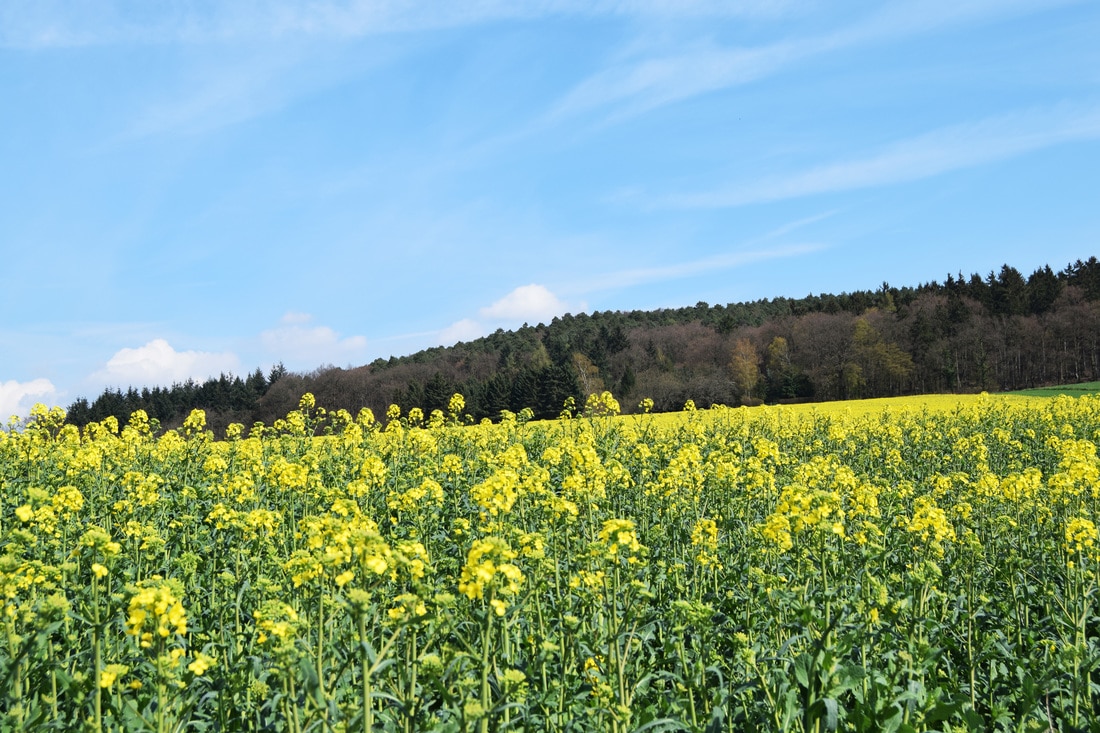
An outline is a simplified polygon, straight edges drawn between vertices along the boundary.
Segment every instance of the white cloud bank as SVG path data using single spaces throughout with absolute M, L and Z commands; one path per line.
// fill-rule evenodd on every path
M 488 331 L 486 325 L 474 319 L 465 318 L 458 321 L 439 332 L 438 340 L 440 344 L 449 346 L 461 342 L 468 342 L 487 335 Z
M 37 402 L 48 403 L 57 392 L 55 387 L 48 379 L 40 378 L 25 382 L 12 381 L 0 382 L 0 420 L 6 422 L 10 416 L 24 417 L 28 415 L 33 404 Z
M 328 364 L 350 363 L 365 358 L 367 341 L 362 335 L 343 337 L 329 326 L 311 325 L 313 317 L 308 314 L 291 312 L 284 315 L 278 327 L 261 332 L 260 340 L 263 347 L 272 357 L 295 369 L 312 369 Z
M 544 285 L 530 284 L 518 287 L 502 298 L 491 305 L 480 310 L 481 318 L 497 321 L 507 321 L 522 320 L 530 322 L 546 321 L 565 312 L 567 306 Z
M 452 345 L 460 341 L 469 341 L 486 335 L 496 328 L 515 328 L 524 323 L 533 324 L 546 323 L 570 310 L 570 306 L 559 298 L 545 286 L 534 283 L 518 287 L 489 306 L 481 308 L 477 319 L 467 318 L 458 321 L 439 332 L 438 342 L 443 345 Z M 585 310 L 582 304 L 577 311 Z
M 105 366 L 91 375 L 90 380 L 102 385 L 130 387 L 167 385 L 192 379 L 201 381 L 221 373 L 238 372 L 240 365 L 238 357 L 230 352 L 177 351 L 164 339 L 155 339 L 138 348 L 124 348 L 115 353 L 107 362 Z

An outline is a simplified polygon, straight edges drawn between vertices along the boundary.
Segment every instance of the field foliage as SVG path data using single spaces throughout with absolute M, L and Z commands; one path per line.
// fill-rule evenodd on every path
M 38 408 L 26 430 L 0 432 L 0 603 L 0 728 L 50 730 L 491 731 L 747 731 L 1096 730 L 1100 652 L 1097 614 L 1100 398 L 924 398 L 906 403 L 692 410 L 673 416 L 620 416 L 609 394 L 556 421 L 537 423 L 509 413 L 501 424 L 462 425 L 462 397 L 454 396 L 447 414 L 326 413 L 306 394 L 297 411 L 246 438 L 238 426 L 216 441 L 197 410 L 178 431 L 161 433 L 139 412 L 122 429 L 113 418 L 76 430 L 57 412 Z

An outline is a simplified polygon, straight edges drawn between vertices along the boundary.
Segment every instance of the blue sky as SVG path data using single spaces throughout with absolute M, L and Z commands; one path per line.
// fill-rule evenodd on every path
M 0 414 L 24 413 L 35 401 L 64 405 L 112 386 L 163 384 L 284 363 L 290 370 L 355 365 L 571 313 L 721 303 L 942 281 L 948 273 L 1063 266 L 1100 250 L 1100 7 L 1097 3 L 1050 0 L 929 0 L 921 2 L 577 0 L 363 0 L 269 1 L 1 0 L 0 22 Z

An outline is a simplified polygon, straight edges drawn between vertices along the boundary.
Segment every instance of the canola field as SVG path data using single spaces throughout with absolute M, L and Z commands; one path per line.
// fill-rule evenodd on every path
M 537 423 L 510 414 L 499 424 L 462 426 L 462 397 L 454 396 L 449 415 L 327 413 L 306 394 L 298 409 L 272 426 L 213 438 L 197 410 L 179 431 L 161 432 L 138 412 L 122 427 L 110 419 L 79 432 L 56 410 L 36 409 L 30 426 L 0 432 L 0 730 L 169 731 L 867 731 L 1096 731 L 1100 714 L 1100 559 L 1096 524 L 1100 507 L 1100 398 L 945 397 L 815 406 L 693 410 L 674 415 L 617 417 L 618 405 L 607 393 L 557 421 Z

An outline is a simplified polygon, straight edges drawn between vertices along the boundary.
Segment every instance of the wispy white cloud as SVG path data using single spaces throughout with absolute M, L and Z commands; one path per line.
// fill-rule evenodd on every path
M 57 390 L 49 379 L 40 378 L 25 382 L 11 380 L 0 383 L 0 420 L 6 422 L 12 416 L 22 418 L 28 415 L 32 406 L 36 402 L 46 403 L 56 396 Z
M 287 311 L 280 320 L 281 323 L 285 325 L 302 325 L 307 324 L 313 320 L 313 316 L 311 314 L 292 311 Z
M 534 127 L 539 128 L 580 114 L 600 113 L 600 124 L 610 124 L 697 96 L 754 82 L 776 74 L 798 63 L 826 53 L 856 46 L 888 42 L 901 38 L 960 26 L 1050 10 L 1056 5 L 1075 4 L 1083 0 L 927 0 L 923 2 L 888 3 L 842 28 L 798 38 L 790 38 L 755 47 L 730 47 L 712 43 L 685 48 L 679 43 L 671 53 L 660 48 L 639 50 L 584 79 L 563 95 Z
M 606 122 L 613 122 L 695 96 L 761 79 L 794 62 L 832 46 L 833 42 L 827 39 L 798 42 L 784 42 L 758 48 L 726 48 L 709 45 L 682 52 L 617 64 L 594 74 L 570 90 L 551 110 L 544 125 L 598 109 L 613 108 Z
M 576 289 L 582 292 L 596 292 L 685 278 L 705 273 L 727 270 L 763 261 L 801 256 L 827 249 L 826 245 L 818 243 L 804 243 L 737 251 L 693 260 L 643 268 L 632 268 L 604 274 L 594 279 L 577 283 Z
M 166 385 L 191 379 L 200 381 L 221 373 L 237 372 L 241 366 L 238 357 L 230 352 L 177 351 L 164 339 L 155 339 L 140 347 L 119 349 L 103 366 L 88 378 L 92 384 L 111 386 L 143 386 Z
M 767 232 L 761 237 L 759 241 L 764 241 L 779 238 L 789 233 L 827 219 L 832 217 L 839 213 L 841 209 L 833 209 L 828 211 L 823 212 L 783 224 Z
M 710 208 L 735 207 L 814 195 L 908 182 L 1007 159 L 1059 144 L 1100 138 L 1100 107 L 1076 108 L 1063 106 L 1049 109 L 1027 111 L 944 128 L 894 143 L 868 156 L 817 166 L 785 176 L 736 184 L 711 191 L 671 195 L 661 201 L 663 205 L 679 208 Z
M 253 53 L 245 60 L 215 64 L 199 63 L 188 78 L 162 89 L 137 113 L 122 137 L 139 138 L 161 135 L 195 135 L 210 132 L 280 110 L 304 91 L 330 83 L 324 78 L 301 79 L 293 72 L 300 59 L 288 49 L 278 53 Z
M 321 0 L 305 3 L 289 0 L 259 0 L 228 3 L 187 0 L 172 3 L 134 4 L 119 0 L 90 3 L 61 0 L 7 0 L 0 9 L 0 47 L 56 47 L 119 43 L 161 43 L 266 40 L 293 38 L 350 38 L 385 33 L 424 31 L 511 20 L 532 20 L 554 16 L 687 17 L 776 17 L 788 12 L 794 3 L 789 0 L 749 0 L 741 3 L 712 0 L 547 0 L 517 3 L 512 0 L 454 0 L 444 3 L 428 0 Z
M 884 3 L 861 20 L 837 34 L 838 40 L 845 44 L 863 42 L 887 41 L 897 37 L 911 35 L 979 23 L 989 22 L 1053 10 L 1060 6 L 1083 4 L 1089 0 L 919 0 L 903 3 Z
M 292 368 L 312 368 L 325 364 L 348 363 L 365 358 L 367 339 L 360 335 L 344 337 L 328 326 L 312 325 L 312 315 L 291 312 L 284 315 L 279 326 L 262 332 L 260 336 L 261 345 L 273 359 L 282 361 Z

